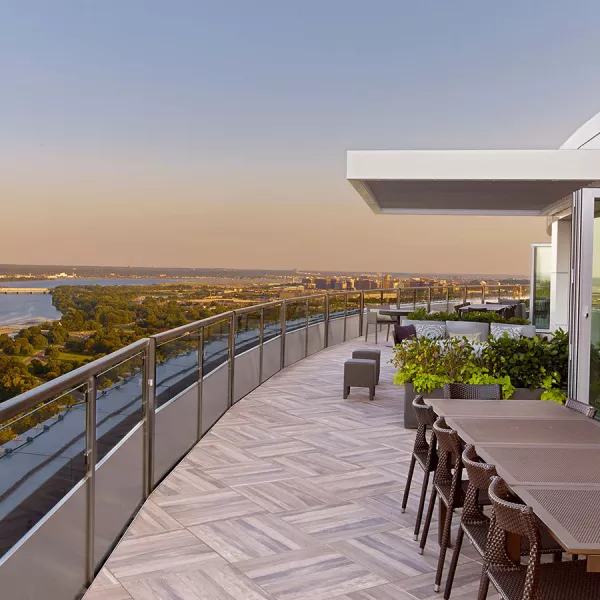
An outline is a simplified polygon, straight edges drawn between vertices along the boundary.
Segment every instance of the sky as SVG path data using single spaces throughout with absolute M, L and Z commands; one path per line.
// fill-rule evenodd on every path
M 344 177 L 348 149 L 557 148 L 600 108 L 600 81 L 598 74 L 600 4 L 595 0 L 506 0 L 502 2 L 427 0 L 258 0 L 206 2 L 202 0 L 52 0 L 3 2 L 0 30 L 0 263 L 158 266 L 525 274 L 529 272 L 530 242 L 547 241 L 545 218 L 374 215 Z

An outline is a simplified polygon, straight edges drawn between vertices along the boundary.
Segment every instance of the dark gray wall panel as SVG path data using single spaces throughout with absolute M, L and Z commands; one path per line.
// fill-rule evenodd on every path
M 202 428 L 204 434 L 222 415 L 228 409 L 228 365 L 225 363 L 207 375 L 203 382 L 202 401 Z
M 85 484 L 80 484 L 60 504 L 55 507 L 22 544 L 3 557 L 0 563 L 0 597 L 7 600 L 70 600 L 78 596 L 85 586 L 85 535 L 86 513 L 85 507 L 86 493 Z
M 309 326 L 308 331 L 308 354 L 310 355 L 324 348 L 325 323 L 319 323 L 314 325 Z
M 112 451 L 96 469 L 96 484 L 95 553 L 95 564 L 99 565 L 138 508 L 143 499 L 143 428 L 139 425 L 121 444 Z
M 197 441 L 198 403 L 198 383 L 194 385 L 160 408 L 156 415 L 155 428 L 155 437 L 156 441 L 155 454 L 154 483 L 160 481 L 171 469 L 189 450 Z
M 305 329 L 300 329 L 287 334 L 285 340 L 285 366 L 288 366 L 304 358 L 305 358 L 305 347 L 306 333 Z
M 236 402 L 259 385 L 260 351 L 257 347 L 235 357 L 234 382 L 234 402 Z
M 265 381 L 280 370 L 281 362 L 281 336 L 265 343 L 263 349 L 263 381 Z

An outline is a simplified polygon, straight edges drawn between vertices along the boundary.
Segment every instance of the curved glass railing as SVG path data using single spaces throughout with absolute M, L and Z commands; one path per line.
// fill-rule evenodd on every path
M 0 404 L 0 588 L 8 599 L 40 597 L 39 589 L 47 600 L 71 600 L 82 594 L 148 495 L 211 427 L 236 402 L 281 369 L 327 347 L 361 335 L 366 307 L 386 304 L 444 310 L 464 301 L 493 299 L 491 287 L 474 289 L 445 287 L 385 290 L 341 291 L 277 301 L 228 312 L 143 339 L 17 397 Z M 528 289 L 502 287 L 498 294 L 525 300 Z

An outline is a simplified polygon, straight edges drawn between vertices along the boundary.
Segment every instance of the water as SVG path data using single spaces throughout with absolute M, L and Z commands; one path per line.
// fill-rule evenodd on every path
M 35 325 L 45 321 L 60 319 L 61 314 L 52 304 L 52 296 L 48 294 L 0 294 L 0 328 L 21 328 Z M 0 287 L 19 288 L 53 288 L 63 285 L 99 285 L 103 286 L 126 285 L 150 285 L 160 283 L 167 283 L 182 280 L 162 279 L 99 279 L 70 278 L 66 279 L 13 281 L 0 281 Z

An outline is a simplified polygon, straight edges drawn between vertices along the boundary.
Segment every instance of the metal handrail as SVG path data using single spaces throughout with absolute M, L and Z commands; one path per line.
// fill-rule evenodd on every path
M 0 404 L 0 424 L 34 407 L 39 404 L 60 394 L 71 390 L 87 382 L 89 378 L 115 366 L 128 359 L 139 354 L 149 346 L 149 338 L 142 338 L 134 343 L 80 367 L 19 395 Z
M 10 419 L 15 416 L 56 395 L 85 383 L 88 378 L 114 366 L 148 348 L 149 338 L 143 338 L 115 352 L 95 360 L 72 371 L 0 404 L 0 423 Z M 427 294 L 426 298 L 431 298 L 432 286 L 421 287 L 376 289 L 370 290 L 334 290 L 267 302 L 221 313 L 151 336 L 158 345 L 222 321 L 230 321 L 237 316 L 277 306 L 285 306 L 287 302 L 294 303 L 319 298 L 354 295 L 360 294 L 361 306 L 365 306 L 365 295 L 376 294 L 381 296 L 385 294 L 396 294 L 399 299 L 403 292 L 422 291 Z M 485 298 L 485 288 L 492 288 L 497 286 L 468 285 L 460 286 L 436 286 L 436 289 L 458 288 L 463 290 L 478 289 L 482 291 Z M 503 290 L 522 288 L 528 286 L 517 284 L 502 285 Z M 424 304 L 429 304 L 425 298 Z

